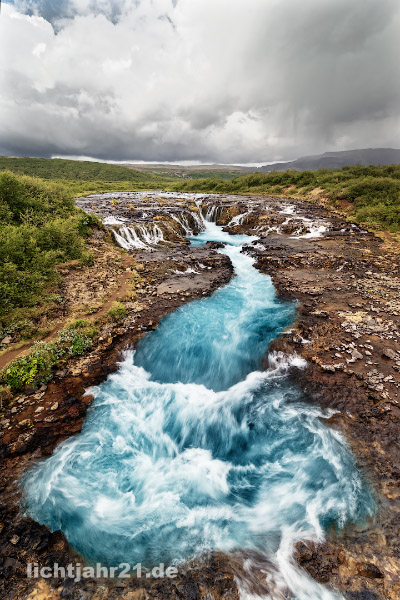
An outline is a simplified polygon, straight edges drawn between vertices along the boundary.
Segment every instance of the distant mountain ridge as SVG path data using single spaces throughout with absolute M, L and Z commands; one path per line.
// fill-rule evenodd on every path
M 330 169 L 340 168 L 346 166 L 361 165 L 365 166 L 376 165 L 384 166 L 392 164 L 400 164 L 400 149 L 382 148 L 374 149 L 363 149 L 333 152 L 327 152 L 320 155 L 307 156 L 288 162 L 262 166 L 258 170 L 259 172 L 282 171 L 290 169 L 299 170 L 316 170 L 321 168 Z

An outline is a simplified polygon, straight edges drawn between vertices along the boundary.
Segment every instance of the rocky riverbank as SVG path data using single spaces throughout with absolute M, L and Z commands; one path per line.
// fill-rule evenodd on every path
M 344 433 L 355 454 L 364 477 L 370 481 L 377 494 L 377 515 L 370 523 L 330 534 L 327 543 L 316 548 L 298 544 L 297 560 L 315 579 L 337 588 L 354 600 L 396 599 L 400 596 L 399 495 L 400 462 L 399 441 L 400 298 L 399 255 L 385 247 L 381 240 L 368 232 L 344 222 L 339 216 L 305 203 L 293 202 L 288 208 L 278 201 L 269 203 L 269 209 L 257 217 L 265 223 L 261 232 L 256 225 L 237 228 L 248 233 L 258 229 L 260 239 L 251 251 L 257 260 L 256 266 L 262 271 L 271 275 L 278 292 L 299 302 L 298 319 L 294 328 L 274 344 L 274 348 L 288 353 L 297 352 L 309 362 L 307 370 L 293 372 L 293 377 L 302 388 L 308 401 L 338 411 L 331 419 L 331 425 Z M 302 223 L 315 223 L 316 238 L 301 229 Z M 268 235 L 262 235 L 265 226 Z
M 400 347 L 399 256 L 371 234 L 343 221 L 341 217 L 309 203 L 288 199 L 249 197 L 185 195 L 177 198 L 167 194 L 138 193 L 97 196 L 77 202 L 86 210 L 103 215 L 116 240 L 134 259 L 141 281 L 136 287 L 136 299 L 126 302 L 127 316 L 121 324 L 105 325 L 91 354 L 68 365 L 46 388 L 18 396 L 3 416 L 1 444 L 2 456 L 1 563 L 4 598 L 54 599 L 65 598 L 122 599 L 170 598 L 214 600 L 239 598 L 235 577 L 241 573 L 241 560 L 217 554 L 182 570 L 175 580 L 55 581 L 34 581 L 25 579 L 27 562 L 64 565 L 78 560 L 60 532 L 52 533 L 21 514 L 19 480 L 26 468 L 42 456 L 48 455 L 58 443 L 79 431 L 91 399 L 85 389 L 103 380 L 117 365 L 122 350 L 133 346 L 145 332 L 156 327 L 161 318 L 184 302 L 209 294 L 233 276 L 229 260 L 215 251 L 212 244 L 203 249 L 189 248 L 183 236 L 199 231 L 199 208 L 232 232 L 257 235 L 259 239 L 247 247 L 262 272 L 270 274 L 280 295 L 298 300 L 298 318 L 294 327 L 273 345 L 275 350 L 302 355 L 308 362 L 308 369 L 292 373 L 308 401 L 336 411 L 330 424 L 345 434 L 357 457 L 360 468 L 376 491 L 378 510 L 374 520 L 360 527 L 330 533 L 326 544 L 317 548 L 298 544 L 297 560 L 315 579 L 340 590 L 352 600 L 394 600 L 400 596 L 399 497 L 399 425 Z M 265 564 L 252 574 L 252 593 L 266 594 Z

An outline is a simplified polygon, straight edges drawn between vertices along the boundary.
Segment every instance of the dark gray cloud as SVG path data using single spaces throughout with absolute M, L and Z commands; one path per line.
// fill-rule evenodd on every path
M 398 0 L 224 0 L 37 0 L 19 0 L 4 5 L 0 22 L 0 153 L 22 155 L 75 155 L 117 160 L 193 160 L 227 162 L 261 162 L 329 150 L 379 146 L 399 147 L 400 119 L 400 5 Z

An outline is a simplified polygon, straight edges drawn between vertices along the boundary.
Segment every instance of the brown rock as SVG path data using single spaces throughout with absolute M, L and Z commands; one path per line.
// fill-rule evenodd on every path
M 383 578 L 383 574 L 377 566 L 372 563 L 363 563 L 358 569 L 358 574 L 364 577 L 370 578 L 373 579 L 379 579 Z

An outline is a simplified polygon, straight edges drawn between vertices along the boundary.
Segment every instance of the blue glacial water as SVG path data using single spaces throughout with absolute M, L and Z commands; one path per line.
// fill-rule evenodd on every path
M 288 379 L 288 367 L 305 368 L 303 360 L 278 354 L 270 356 L 270 367 L 264 371 L 261 365 L 270 341 L 279 335 L 295 318 L 295 306 L 278 300 L 270 278 L 254 269 L 252 259 L 241 251 L 242 244 L 252 240 L 247 236 L 230 236 L 214 224 L 206 222 L 206 230 L 191 240 L 194 246 L 211 239 L 227 244 L 221 251 L 232 260 L 236 277 L 208 298 L 186 304 L 168 317 L 141 341 L 136 351 L 127 353 L 118 371 L 94 390 L 95 400 L 80 434 L 60 445 L 51 457 L 35 465 L 24 481 L 26 511 L 37 521 L 64 532 L 70 543 L 88 560 L 114 566 L 124 562 L 151 566 L 161 563 L 172 564 L 213 550 L 255 552 L 273 564 L 275 592 L 267 598 L 282 598 L 287 588 L 297 600 L 329 600 L 342 597 L 310 580 L 292 560 L 293 546 L 298 540 L 323 540 L 326 529 L 365 519 L 373 511 L 373 501 L 356 468 L 354 459 L 341 434 L 325 426 L 323 420 L 331 415 L 304 403 L 300 392 Z

